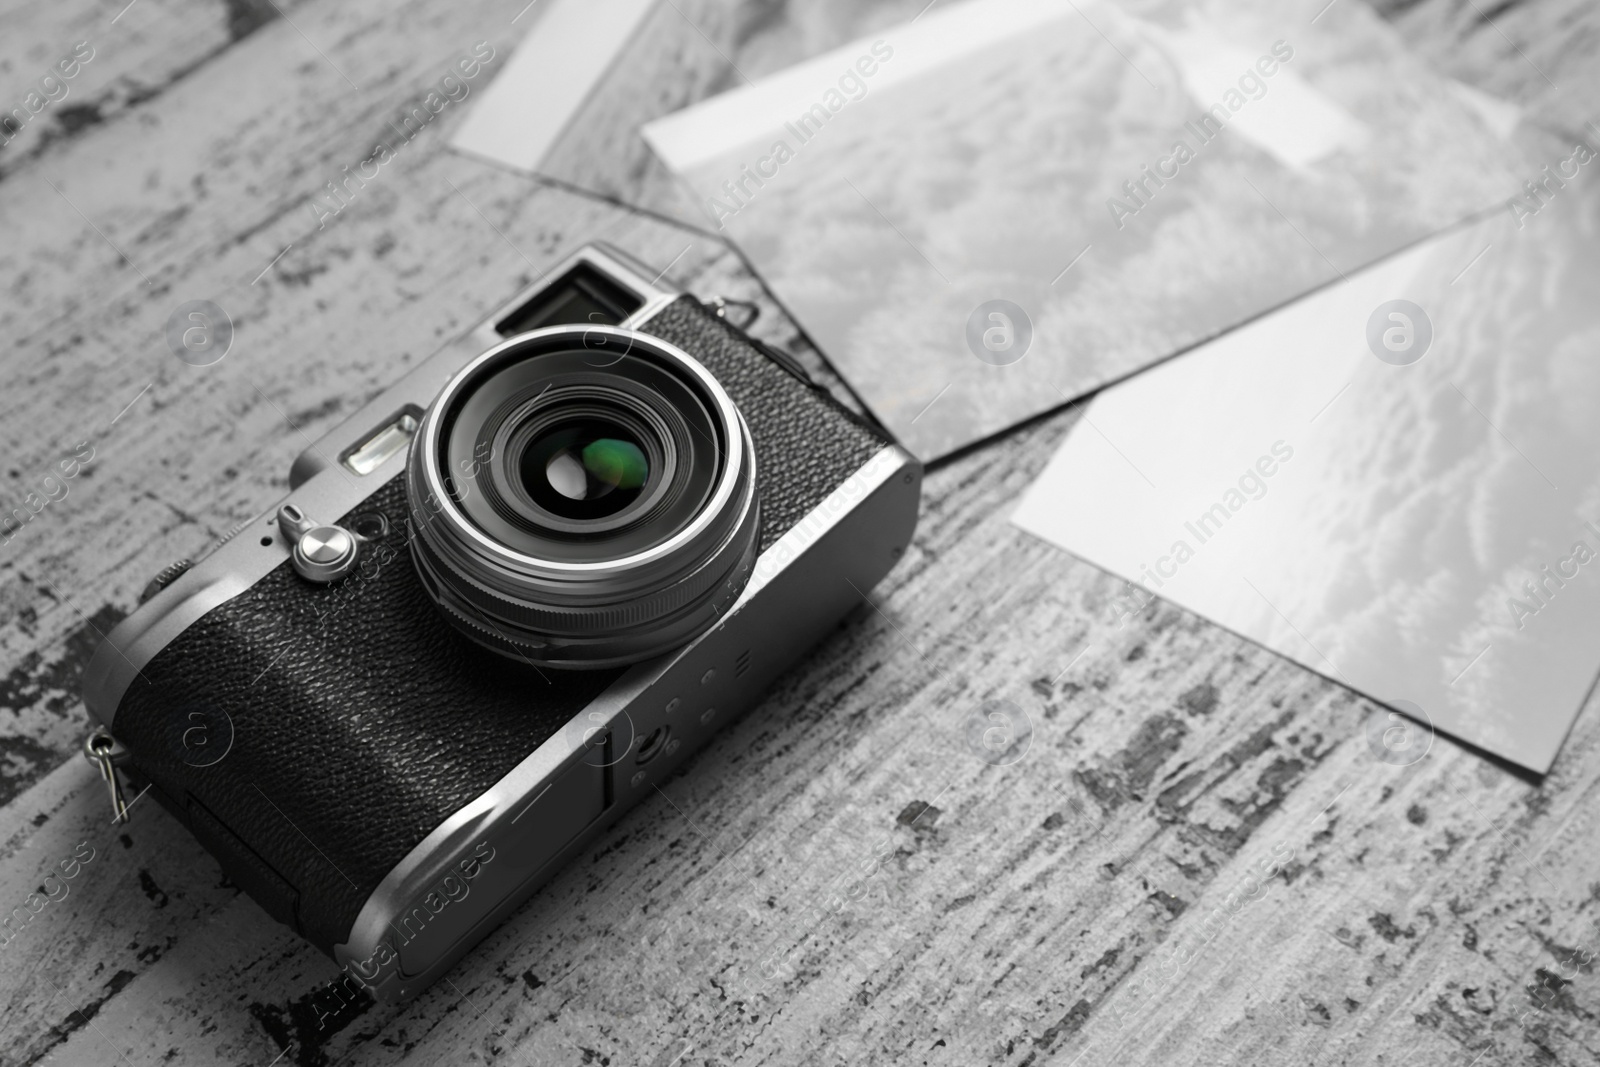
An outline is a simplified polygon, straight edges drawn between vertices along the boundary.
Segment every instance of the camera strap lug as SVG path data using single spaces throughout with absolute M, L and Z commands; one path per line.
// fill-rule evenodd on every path
M 759 311 L 758 305 L 745 301 L 729 300 L 717 295 L 703 305 L 718 319 L 741 331 L 753 323 Z M 753 336 L 746 334 L 743 339 L 793 377 L 810 388 L 816 389 L 820 388 L 799 361 L 788 353 Z M 746 306 L 756 313 L 742 326 L 734 325 L 728 315 L 729 306 Z
M 86 759 L 95 765 L 107 785 L 114 814 L 113 824 L 128 822 L 128 805 L 116 764 L 126 761 L 128 754 L 126 749 L 104 726 L 98 726 L 83 741 L 83 752 Z
M 759 316 L 760 306 L 750 301 L 731 299 L 718 295 L 713 297 L 707 303 L 708 307 L 716 317 L 729 322 L 741 330 L 747 330 Z M 750 316 L 741 323 L 733 323 L 727 312 L 730 307 L 748 308 Z

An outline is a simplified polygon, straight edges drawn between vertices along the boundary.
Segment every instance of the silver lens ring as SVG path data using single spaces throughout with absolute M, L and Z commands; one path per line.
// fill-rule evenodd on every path
M 451 378 L 425 415 L 411 446 L 406 479 L 413 559 L 425 587 L 453 626 L 494 651 L 541 666 L 602 668 L 635 662 L 680 646 L 713 624 L 735 601 L 750 576 L 759 540 L 759 504 L 749 430 L 725 389 L 701 364 L 677 347 L 643 333 L 612 327 L 558 325 L 515 336 L 480 355 Z M 612 496 L 627 502 L 597 516 L 581 513 L 590 501 L 571 502 L 550 493 L 536 439 L 605 414 L 615 412 L 613 423 L 638 437 L 639 484 Z M 547 512 L 534 484 L 546 497 L 578 514 Z

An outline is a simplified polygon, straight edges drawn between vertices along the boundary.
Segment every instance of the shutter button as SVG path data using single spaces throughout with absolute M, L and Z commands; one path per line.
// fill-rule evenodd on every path
M 300 576 L 315 583 L 326 584 L 342 579 L 353 570 L 359 555 L 359 541 L 352 533 L 337 525 L 318 523 L 308 517 L 296 505 L 285 505 L 278 511 L 277 520 L 280 529 L 293 546 L 291 560 L 293 567 Z

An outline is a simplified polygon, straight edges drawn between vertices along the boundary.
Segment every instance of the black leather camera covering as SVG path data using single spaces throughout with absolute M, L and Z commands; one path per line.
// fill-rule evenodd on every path
M 328 587 L 302 581 L 286 561 L 249 590 L 205 615 L 151 659 L 125 694 L 112 724 L 134 767 L 220 861 L 226 873 L 266 909 L 330 955 L 384 876 L 430 832 L 502 777 L 608 686 L 622 671 L 542 671 L 486 651 L 457 634 L 428 597 L 409 560 L 403 476 L 394 478 L 338 522 L 346 525 L 356 514 L 382 512 L 391 532 L 365 552 L 365 572 Z M 887 442 L 877 431 L 753 347 L 748 339 L 685 295 L 664 309 L 643 328 L 694 355 L 722 382 L 747 420 L 756 456 L 765 550 Z M 231 745 L 225 757 L 203 768 L 182 741 L 185 729 L 202 728 L 207 745 L 221 745 L 231 721 Z

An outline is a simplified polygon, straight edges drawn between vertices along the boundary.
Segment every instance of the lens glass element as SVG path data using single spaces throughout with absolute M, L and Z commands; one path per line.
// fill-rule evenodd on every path
M 598 518 L 617 513 L 637 498 L 649 479 L 650 466 L 644 449 L 627 428 L 608 420 L 591 418 L 559 425 L 530 444 L 520 460 L 519 471 L 525 492 L 540 506 L 561 517 L 576 520 Z

